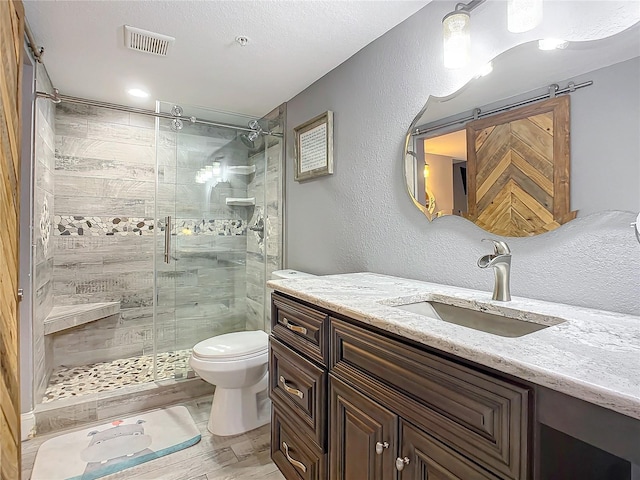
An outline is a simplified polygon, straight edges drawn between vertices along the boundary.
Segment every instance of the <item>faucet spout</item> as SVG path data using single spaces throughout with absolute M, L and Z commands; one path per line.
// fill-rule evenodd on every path
M 500 242 L 493 240 L 494 244 L 494 253 L 482 256 L 478 260 L 477 265 L 481 268 L 493 267 L 495 276 L 493 296 L 493 300 L 504 301 L 511 301 L 510 288 L 510 279 L 511 253 L 509 248 L 505 242 Z

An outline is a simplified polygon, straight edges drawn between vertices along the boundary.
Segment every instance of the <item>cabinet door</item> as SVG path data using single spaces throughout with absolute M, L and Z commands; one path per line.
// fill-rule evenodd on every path
M 400 455 L 396 460 L 396 468 L 400 473 L 399 480 L 497 480 L 498 478 L 455 451 L 447 447 L 425 433 L 405 422 L 401 422 L 400 431 Z
M 396 478 L 395 459 L 397 432 L 397 416 L 390 411 L 364 396 L 346 384 L 330 376 L 330 479 L 335 480 L 392 480 Z

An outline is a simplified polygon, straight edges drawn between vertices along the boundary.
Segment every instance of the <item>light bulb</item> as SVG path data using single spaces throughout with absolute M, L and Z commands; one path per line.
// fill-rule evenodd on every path
M 547 39 L 542 39 L 538 41 L 538 48 L 541 50 L 546 50 L 563 49 L 567 47 L 569 43 L 568 41 L 562 39 L 550 38 L 545 38 Z
M 444 54 L 444 64 L 446 68 L 460 68 L 466 66 L 470 59 L 471 42 L 470 35 L 470 16 L 468 12 L 460 11 L 456 11 L 450 13 L 444 17 L 443 22 Z

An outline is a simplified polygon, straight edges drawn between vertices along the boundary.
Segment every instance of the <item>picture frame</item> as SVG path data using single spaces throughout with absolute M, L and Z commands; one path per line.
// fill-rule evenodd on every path
M 333 174 L 333 111 L 327 111 L 294 128 L 295 140 L 295 172 L 294 179 L 299 182 L 322 176 Z

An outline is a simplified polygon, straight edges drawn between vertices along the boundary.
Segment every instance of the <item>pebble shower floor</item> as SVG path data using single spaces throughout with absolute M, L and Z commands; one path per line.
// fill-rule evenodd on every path
M 149 383 L 154 380 L 153 371 L 153 355 L 142 355 L 142 356 L 116 360 L 109 362 L 101 362 L 87 365 L 71 367 L 60 366 L 53 371 L 43 398 L 43 403 L 86 395 L 115 390 L 129 385 Z M 174 378 L 176 372 L 184 374 L 188 368 L 187 364 L 191 349 L 161 353 L 157 355 L 157 380 Z

